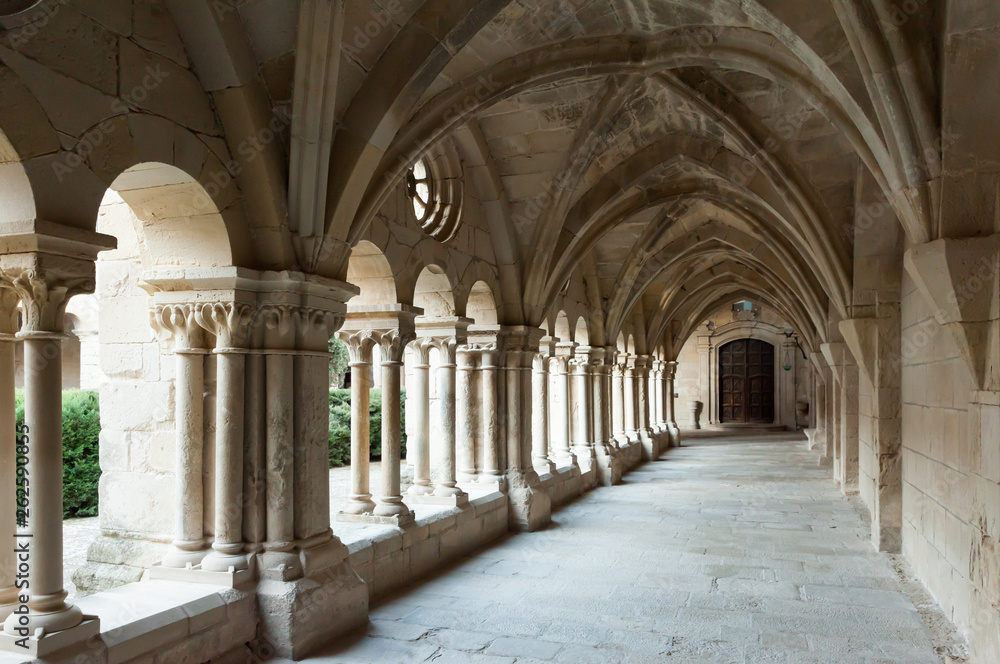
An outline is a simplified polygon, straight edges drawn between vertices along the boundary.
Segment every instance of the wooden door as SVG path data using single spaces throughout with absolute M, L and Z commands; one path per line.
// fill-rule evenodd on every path
M 742 339 L 727 343 L 719 349 L 719 359 L 720 421 L 724 423 L 772 423 L 774 419 L 774 347 L 763 341 L 751 339 Z

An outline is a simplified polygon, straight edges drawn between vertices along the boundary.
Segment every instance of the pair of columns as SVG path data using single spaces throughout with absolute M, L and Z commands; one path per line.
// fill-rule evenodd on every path
M 502 450 L 497 415 L 499 407 L 498 398 L 499 354 L 495 344 L 460 344 L 458 336 L 418 338 L 411 346 L 414 361 L 408 396 L 408 417 L 414 417 L 409 442 L 409 456 L 414 468 L 414 483 L 408 493 L 419 502 L 463 502 L 467 495 L 458 484 L 459 478 L 466 487 L 475 482 L 490 487 L 501 488 L 503 479 Z M 438 350 L 437 381 L 438 430 L 432 438 L 430 404 L 430 357 L 432 348 Z M 482 439 L 482 458 L 477 461 L 476 440 Z M 431 472 L 432 460 L 436 471 L 436 484 L 432 484 Z
M 367 330 L 359 332 L 340 332 L 339 337 L 348 347 L 351 363 L 351 493 L 344 513 L 355 515 L 370 514 L 404 521 L 412 519 L 412 513 L 402 498 L 400 474 L 401 448 L 401 375 L 404 347 L 409 340 L 408 335 L 398 330 Z M 382 419 L 382 493 L 375 503 L 370 492 L 370 392 L 372 365 L 372 350 L 376 345 L 381 349 Z
M 599 469 L 587 477 L 609 484 L 620 478 L 620 468 L 616 473 L 617 455 L 611 436 L 610 374 L 607 361 L 608 351 L 602 348 L 576 347 L 572 344 L 550 344 L 533 359 L 533 380 L 532 463 L 536 471 L 543 474 L 554 472 L 556 468 L 577 465 L 585 475 Z
M 247 333 L 254 311 L 249 305 L 231 302 L 156 305 L 151 322 L 157 331 L 173 338 L 176 367 L 175 385 L 176 477 L 175 534 L 171 549 L 161 563 L 166 568 L 182 568 L 200 565 L 204 571 L 218 572 L 241 571 L 249 567 L 243 538 L 244 476 L 244 415 L 247 357 Z M 203 445 L 204 441 L 204 358 L 210 352 L 216 356 L 217 372 L 215 414 L 214 540 L 209 548 L 204 529 Z M 281 362 L 266 361 L 270 373 L 283 374 Z M 273 448 L 271 456 L 279 462 L 283 451 Z M 208 334 L 215 338 L 215 348 L 206 348 Z
M 622 445 L 638 442 L 648 449 L 652 440 L 652 431 L 649 424 L 650 415 L 649 382 L 646 365 L 647 357 L 620 354 L 612 370 L 612 391 L 614 430 L 614 438 Z

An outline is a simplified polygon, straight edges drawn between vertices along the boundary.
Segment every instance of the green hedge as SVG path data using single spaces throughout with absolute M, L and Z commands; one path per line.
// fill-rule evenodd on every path
M 350 465 L 351 439 L 351 390 L 330 390 L 329 460 L 331 468 Z M 374 460 L 381 460 L 381 410 L 382 398 L 380 390 L 374 389 L 370 391 L 370 457 Z M 402 453 L 405 457 L 406 444 L 405 423 L 405 390 L 401 395 L 400 419 L 401 425 L 401 441 Z
M 99 463 L 99 446 L 100 422 L 98 391 L 70 390 L 63 392 L 63 518 L 96 516 L 98 512 L 98 487 L 101 474 Z M 18 390 L 16 394 L 16 420 L 19 425 L 24 423 L 24 391 Z

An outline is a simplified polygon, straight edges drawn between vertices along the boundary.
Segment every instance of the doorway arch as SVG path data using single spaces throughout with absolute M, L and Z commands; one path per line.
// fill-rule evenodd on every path
M 745 423 L 768 424 L 773 423 L 775 418 L 775 347 L 763 339 L 734 339 L 718 347 L 719 422 L 723 424 Z

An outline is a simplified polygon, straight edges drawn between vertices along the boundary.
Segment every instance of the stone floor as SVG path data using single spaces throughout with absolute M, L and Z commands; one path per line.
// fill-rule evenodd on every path
M 316 664 L 350 663 L 527 664 L 532 662 L 601 663 L 811 663 L 918 664 L 943 662 L 933 646 L 934 636 L 909 597 L 889 557 L 872 551 L 866 525 L 850 502 L 841 495 L 799 436 L 737 434 L 724 439 L 697 439 L 628 475 L 623 486 L 598 489 L 555 514 L 553 527 L 543 532 L 515 535 L 373 608 L 368 632 L 309 662 Z

